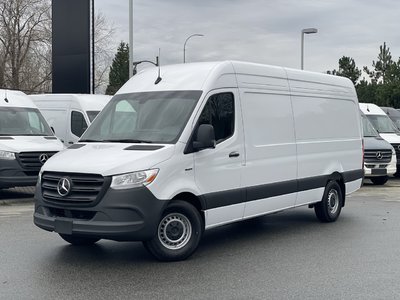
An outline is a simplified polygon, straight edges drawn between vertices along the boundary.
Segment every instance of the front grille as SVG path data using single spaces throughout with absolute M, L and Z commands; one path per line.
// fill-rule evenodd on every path
M 394 148 L 396 153 L 396 157 L 399 162 L 400 158 L 400 144 L 392 144 L 392 145 Z
M 41 185 L 43 198 L 47 202 L 59 205 L 86 206 L 91 206 L 100 198 L 107 187 L 106 181 L 103 176 L 96 174 L 69 173 L 51 172 L 45 172 L 42 174 Z M 69 193 L 65 196 L 60 195 L 57 188 L 60 180 L 67 177 L 71 184 Z
M 48 158 L 47 159 L 57 153 L 58 152 L 24 152 L 17 154 L 17 157 L 18 161 L 22 167 L 23 168 L 29 171 L 34 171 L 39 172 L 40 169 L 43 165 L 45 161 L 43 162 L 40 161 L 41 156 L 44 155 Z
M 390 150 L 365 150 L 364 157 L 365 163 L 368 164 L 386 164 L 390 162 L 392 157 L 392 151 Z M 378 159 L 379 153 L 380 152 L 382 158 L 380 159 Z

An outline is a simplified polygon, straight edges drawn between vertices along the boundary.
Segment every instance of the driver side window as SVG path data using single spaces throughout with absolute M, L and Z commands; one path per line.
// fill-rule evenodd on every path
M 214 128 L 217 144 L 229 138 L 233 135 L 234 131 L 235 116 L 234 111 L 234 97 L 232 93 L 219 93 L 211 96 L 208 100 L 199 118 L 199 125 L 204 124 L 211 124 Z

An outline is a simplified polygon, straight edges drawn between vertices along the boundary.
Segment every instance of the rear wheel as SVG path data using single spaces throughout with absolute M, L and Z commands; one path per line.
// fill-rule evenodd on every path
M 73 245 L 91 245 L 99 241 L 101 239 L 95 238 L 91 238 L 76 236 L 64 234 L 59 234 L 62 239 L 69 243 Z
M 153 256 L 162 261 L 172 261 L 183 260 L 190 256 L 197 248 L 203 232 L 203 221 L 197 209 L 192 205 L 186 202 L 177 200 L 172 202 L 166 209 L 163 214 L 157 228 L 157 233 L 153 239 L 143 242 L 145 247 Z
M 325 189 L 322 201 L 315 204 L 314 208 L 317 218 L 322 222 L 332 222 L 336 221 L 340 214 L 343 203 L 343 198 L 341 190 L 339 184 L 335 181 L 330 181 L 327 185 Z
M 370 178 L 373 184 L 378 185 L 384 185 L 388 180 L 388 176 L 384 176 L 380 177 L 374 177 Z

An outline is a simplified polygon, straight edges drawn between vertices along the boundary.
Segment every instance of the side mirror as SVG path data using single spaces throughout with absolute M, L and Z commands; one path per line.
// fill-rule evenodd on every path
M 201 124 L 198 128 L 196 137 L 193 143 L 193 150 L 198 151 L 199 151 L 204 149 L 215 148 L 216 145 L 215 134 L 213 126 L 209 124 Z
M 51 127 L 52 132 L 55 134 L 55 130 L 54 127 Z

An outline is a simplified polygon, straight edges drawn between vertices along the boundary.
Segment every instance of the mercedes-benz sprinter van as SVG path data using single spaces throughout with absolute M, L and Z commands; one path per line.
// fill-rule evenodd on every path
M 362 136 L 361 123 L 356 92 L 350 80 L 341 77 L 250 63 L 228 61 L 161 66 L 160 77 L 156 68 L 147 69 L 134 76 L 118 91 L 77 143 L 56 156 L 43 167 L 36 191 L 34 221 L 37 226 L 48 231 L 55 231 L 70 244 L 91 244 L 103 239 L 122 241 L 142 241 L 147 249 L 159 260 L 184 260 L 196 250 L 204 231 L 215 227 L 300 206 L 312 206 L 321 222 L 334 222 L 339 216 L 347 195 L 359 189 L 363 181 Z
M 400 132 L 389 117 L 385 113 L 381 108 L 374 104 L 368 103 L 360 103 L 360 110 L 364 113 L 383 139 L 384 139 L 392 145 L 396 152 L 397 164 L 397 171 L 395 174 L 396 178 L 400 176 Z
M 67 146 L 69 146 L 78 141 L 81 136 L 98 114 L 110 100 L 112 96 L 102 95 L 74 94 L 42 94 L 38 95 L 32 95 L 30 96 L 54 131 L 56 136 Z
M 388 176 L 395 174 L 397 169 L 397 161 L 395 151 L 391 144 L 384 140 L 374 128 L 366 116 L 361 112 L 363 128 L 364 148 L 364 167 L 365 177 L 371 180 L 375 185 L 384 185 L 388 180 Z
M 47 160 L 53 155 L 64 148 L 63 144 L 57 139 L 36 106 L 34 104 L 27 95 L 20 91 L 0 90 L 0 188 L 8 188 L 20 186 L 32 186 L 36 185 L 37 180 L 40 169 Z

